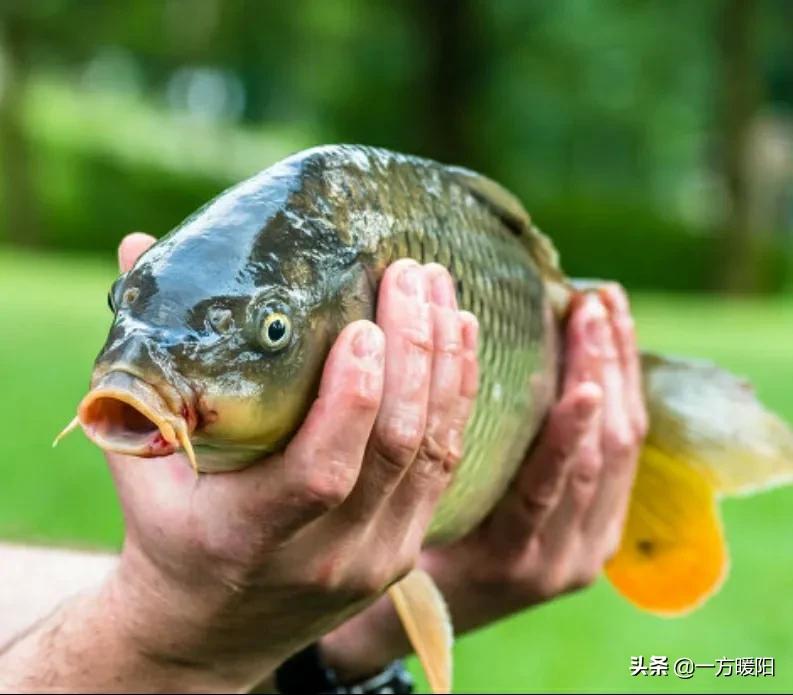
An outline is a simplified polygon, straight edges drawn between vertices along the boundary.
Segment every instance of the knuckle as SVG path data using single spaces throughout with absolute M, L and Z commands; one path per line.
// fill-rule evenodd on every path
M 346 592 L 357 600 L 364 600 L 381 594 L 391 585 L 407 574 L 400 574 L 389 567 L 381 566 L 378 568 L 374 568 L 367 571 L 363 571 L 348 580 L 345 587 Z
M 456 311 L 452 309 L 434 307 L 438 321 L 446 324 L 446 329 L 436 332 L 436 338 L 434 341 L 434 353 L 450 360 L 456 360 L 462 356 L 463 348 L 460 331 L 457 327 L 458 320 Z M 442 335 L 437 335 L 438 332 Z
M 448 451 L 448 446 L 441 440 L 443 439 L 438 428 L 432 427 L 425 431 L 419 447 L 419 456 L 423 459 L 430 465 L 436 467 L 440 466 L 446 458 Z
M 463 457 L 463 453 L 462 446 L 458 444 L 451 444 L 448 450 L 445 458 L 443 462 L 443 468 L 445 473 L 453 473 L 459 466 Z M 452 437 L 452 442 L 454 442 L 456 438 Z
M 363 374 L 361 379 L 356 383 L 344 394 L 340 397 L 340 405 L 346 409 L 357 411 L 373 411 L 377 409 L 380 403 L 379 389 L 374 388 L 370 374 Z
M 423 433 L 413 414 L 397 413 L 390 417 L 378 428 L 376 440 L 376 448 L 381 457 L 387 461 L 393 462 L 395 466 L 402 468 L 412 461 L 422 443 Z
M 580 454 L 571 473 L 572 482 L 581 487 L 589 488 L 597 484 L 603 465 L 602 457 L 598 455 L 596 451 L 588 450 L 580 453 Z
M 545 443 L 544 451 L 547 465 L 558 465 L 568 460 L 574 452 L 574 444 L 578 443 L 568 438 L 556 436 L 549 436 Z
M 263 562 L 272 549 L 272 541 L 265 532 L 255 533 L 246 528 L 243 533 L 233 535 L 225 539 L 222 544 L 213 544 L 203 549 L 223 578 L 224 584 L 233 588 L 242 590 L 255 585 L 262 570 Z
M 629 463 L 636 452 L 637 448 L 637 440 L 634 436 L 627 428 L 622 428 L 617 431 L 613 431 L 607 432 L 603 442 L 604 449 L 612 465 L 625 462 Z
M 434 346 L 434 351 L 436 354 L 446 358 L 449 360 L 457 360 L 462 354 L 462 346 L 459 340 L 452 340 L 450 339 Z
M 447 462 L 446 458 L 440 459 L 434 457 L 430 458 L 420 451 L 410 469 L 410 474 L 414 481 L 421 485 L 428 492 L 432 494 L 437 493 L 439 489 L 445 488 L 450 479 L 452 468 Z
M 429 329 L 429 321 L 423 321 L 419 320 L 403 327 L 402 332 L 403 337 L 409 347 L 428 358 L 433 354 L 433 341 L 431 333 Z
M 342 503 L 347 497 L 352 486 L 348 476 L 338 472 L 346 468 L 346 463 L 324 460 L 323 465 L 328 469 L 322 474 L 314 474 L 294 495 L 299 501 L 300 505 L 314 510 L 321 513 L 329 511 Z
M 382 592 L 386 583 L 385 575 L 382 570 L 382 563 L 365 563 L 357 561 L 357 555 L 338 548 L 323 555 L 320 561 L 307 571 L 302 571 L 291 578 L 290 586 L 299 593 L 319 594 L 333 598 L 346 605 L 368 599 Z
M 521 506 L 525 515 L 530 519 L 534 519 L 553 509 L 556 497 L 549 492 L 542 493 L 536 489 L 532 491 L 522 491 L 519 495 Z

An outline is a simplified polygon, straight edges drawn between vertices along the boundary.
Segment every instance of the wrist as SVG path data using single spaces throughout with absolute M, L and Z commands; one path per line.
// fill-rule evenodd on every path
M 308 693 L 335 693 L 339 695 L 375 695 L 379 694 L 408 695 L 413 692 L 413 679 L 400 660 L 394 660 L 376 672 L 363 677 L 344 680 L 327 662 L 318 644 L 314 643 L 292 656 L 277 669 L 275 676 L 275 690 L 283 695 L 292 695 Z
M 262 639 L 260 625 L 256 639 L 247 634 L 229 609 L 231 591 L 197 582 L 189 587 L 164 572 L 134 548 L 125 547 L 116 571 L 110 575 L 102 590 L 102 598 L 125 645 L 141 659 L 173 673 L 185 682 L 195 682 L 203 689 L 226 692 L 245 692 L 271 674 L 281 659 L 274 655 L 270 658 L 262 648 L 268 643 Z
M 379 672 L 393 661 L 403 657 L 411 652 L 411 647 L 389 598 L 385 595 L 361 613 L 357 614 L 335 629 L 321 638 L 318 644 L 320 654 L 323 660 L 336 674 L 342 683 L 350 683 L 359 681 Z
M 150 674 L 147 679 L 155 683 L 154 690 L 194 692 L 246 692 L 249 686 L 261 679 L 239 664 L 231 664 L 219 658 L 212 658 L 208 648 L 195 648 L 199 626 L 183 619 L 182 610 L 172 603 L 166 612 L 158 602 L 154 602 L 127 583 L 122 574 L 113 573 L 99 592 L 95 602 L 101 619 L 100 631 L 106 623 L 112 630 L 111 641 L 134 669 L 135 674 Z

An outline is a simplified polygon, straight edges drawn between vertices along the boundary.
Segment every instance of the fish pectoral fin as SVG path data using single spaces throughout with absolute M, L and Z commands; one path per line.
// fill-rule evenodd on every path
M 389 588 L 388 593 L 394 605 L 411 644 L 423 668 L 432 692 L 437 693 L 450 693 L 452 684 L 452 655 L 451 651 L 453 639 L 451 620 L 445 601 L 430 575 L 419 569 L 414 569 L 404 578 Z
M 686 463 L 648 444 L 642 451 L 620 549 L 606 565 L 606 574 L 616 590 L 636 606 L 649 612 L 666 616 L 682 615 L 697 607 L 718 590 L 727 573 L 729 562 L 713 486 L 704 475 Z

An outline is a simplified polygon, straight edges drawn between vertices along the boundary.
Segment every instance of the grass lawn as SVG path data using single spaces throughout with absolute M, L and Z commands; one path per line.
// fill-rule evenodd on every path
M 643 615 L 621 600 L 603 580 L 594 589 L 551 603 L 456 642 L 456 686 L 459 691 L 793 691 L 793 551 L 793 489 L 781 489 L 752 498 L 726 501 L 722 506 L 732 555 L 732 572 L 722 591 L 694 615 L 672 621 Z M 0 249 L 0 437 L 4 450 L 0 462 L 0 537 L 84 546 L 118 547 L 123 530 L 112 487 L 100 453 L 78 434 L 69 438 L 55 451 L 50 446 L 53 437 L 70 418 L 86 385 L 93 359 L 104 339 L 110 318 L 105 302 L 106 291 L 116 274 L 111 260 L 22 254 Z M 637 296 L 634 303 L 642 345 L 656 350 L 709 357 L 751 378 L 764 400 L 793 422 L 793 300 L 729 301 L 710 298 Z M 717 678 L 712 670 L 698 672 L 690 681 L 679 681 L 676 677 L 630 678 L 629 665 L 631 655 L 685 657 L 712 663 L 719 658 L 775 656 L 775 678 Z

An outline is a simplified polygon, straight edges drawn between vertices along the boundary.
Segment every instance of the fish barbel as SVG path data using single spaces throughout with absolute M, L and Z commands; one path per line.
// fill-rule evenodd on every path
M 325 357 L 339 331 L 354 319 L 374 319 L 378 283 L 389 263 L 402 257 L 444 265 L 455 280 L 459 305 L 475 314 L 480 324 L 480 391 L 465 436 L 464 457 L 436 510 L 426 542 L 448 542 L 467 533 L 487 515 L 508 486 L 556 396 L 560 331 L 574 287 L 560 269 L 556 251 L 512 194 L 488 178 L 463 168 L 365 146 L 326 146 L 298 153 L 224 192 L 148 249 L 110 291 L 113 325 L 95 364 L 90 390 L 79 406 L 77 419 L 87 435 L 103 449 L 146 457 L 166 455 L 182 447 L 199 472 L 239 470 L 284 446 L 301 423 L 315 395 Z M 697 605 L 720 585 L 727 562 L 715 498 L 790 480 L 793 473 L 793 435 L 780 419 L 763 408 L 743 382 L 710 364 L 645 355 L 642 368 L 651 427 L 641 459 L 621 549 L 608 565 L 608 576 L 620 592 L 643 609 L 674 615 Z M 423 612 L 444 619 L 436 598 L 423 582 L 409 581 L 392 593 L 403 619 Z M 445 688 L 437 653 L 447 647 L 416 646 L 438 689 Z

